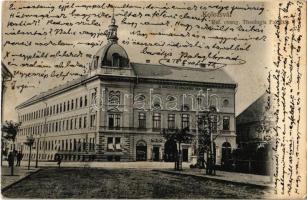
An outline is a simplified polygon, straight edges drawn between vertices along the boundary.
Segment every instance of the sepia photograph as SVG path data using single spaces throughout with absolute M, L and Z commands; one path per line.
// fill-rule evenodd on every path
M 302 199 L 306 198 L 306 79 L 306 1 L 96 1 L 45 1 L 2 1 L 1 54 L 1 195 L 3 199 Z

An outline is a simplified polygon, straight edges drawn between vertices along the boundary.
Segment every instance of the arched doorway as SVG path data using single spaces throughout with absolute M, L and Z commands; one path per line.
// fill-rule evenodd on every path
M 176 142 L 172 140 L 167 140 L 169 141 L 166 141 L 164 149 L 164 161 L 169 162 L 173 162 L 177 156 L 178 152 L 177 151 L 177 146 Z
M 147 159 L 147 145 L 145 141 L 138 141 L 136 145 L 136 161 L 146 161 Z
M 229 166 L 231 157 L 231 147 L 230 143 L 226 142 L 225 141 L 222 145 L 222 157 L 221 162 L 222 160 L 222 165 L 227 168 L 232 166 Z

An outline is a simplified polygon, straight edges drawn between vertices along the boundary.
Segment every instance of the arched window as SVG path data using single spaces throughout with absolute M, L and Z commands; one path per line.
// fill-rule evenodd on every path
M 134 101 L 134 108 L 139 109 L 145 109 L 146 105 L 145 99 L 147 98 L 143 95 L 141 94 L 139 94 L 135 96 Z
M 115 67 L 120 67 L 120 57 L 118 53 L 114 53 L 112 56 L 112 66 Z
M 181 111 L 189 111 L 190 110 L 188 105 L 187 104 L 183 104 L 185 105 L 182 105 Z
M 153 107 L 154 110 L 161 110 L 161 106 L 160 102 L 156 101 L 158 102 L 154 102 Z
M 115 106 L 116 104 L 117 106 L 120 105 L 120 91 L 110 91 L 109 93 L 109 97 L 108 99 L 109 105 Z

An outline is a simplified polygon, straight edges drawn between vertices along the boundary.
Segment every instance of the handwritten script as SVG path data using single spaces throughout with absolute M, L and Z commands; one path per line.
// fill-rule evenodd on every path
M 266 21 L 263 16 L 265 9 L 262 3 L 201 3 L 194 2 L 186 3 L 180 2 L 176 3 L 166 2 L 152 3 L 148 2 L 132 3 L 113 3 L 73 1 L 69 2 L 9 2 L 5 4 L 7 9 L 3 26 L 3 47 L 4 59 L 13 70 L 14 80 L 11 88 L 21 91 L 38 86 L 46 80 L 55 79 L 66 81 L 80 76 L 88 72 L 88 64 L 100 47 L 106 44 L 106 31 L 112 15 L 112 8 L 115 7 L 115 17 L 119 30 L 119 43 L 126 49 L 133 61 L 140 56 L 144 59 L 135 61 L 142 62 L 148 59 L 164 65 L 189 66 L 196 66 L 212 70 L 229 66 L 240 66 L 248 63 L 247 54 L 254 50 L 254 46 L 261 46 L 266 40 L 265 25 L 277 23 L 273 21 Z
M 275 125 L 272 131 L 275 139 L 273 146 L 274 153 L 273 158 L 275 164 L 274 177 L 275 194 L 286 196 L 291 196 L 294 194 L 302 194 L 300 190 L 304 187 L 303 176 L 299 172 L 302 167 L 306 170 L 303 160 L 302 139 L 302 117 L 303 112 L 302 108 L 303 104 L 302 99 L 305 88 L 301 80 L 304 68 L 302 61 L 301 52 L 303 47 L 302 36 L 303 38 L 302 22 L 302 17 L 303 2 L 289 2 L 279 3 L 277 21 L 281 22 L 286 19 L 287 23 L 276 23 L 275 26 L 275 57 L 273 63 L 273 67 L 270 69 L 268 77 L 269 87 L 267 91 L 271 96 L 274 107 L 273 117 Z

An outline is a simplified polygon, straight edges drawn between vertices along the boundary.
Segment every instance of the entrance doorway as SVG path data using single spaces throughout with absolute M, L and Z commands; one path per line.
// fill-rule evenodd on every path
M 136 146 L 136 161 L 146 161 L 147 159 L 147 143 L 146 145 L 145 141 L 139 141 Z
M 164 149 L 164 161 L 169 162 L 174 162 L 177 157 L 178 152 L 177 150 L 177 146 L 176 142 L 172 140 L 167 140 L 169 141 L 166 141 Z
M 183 149 L 182 152 L 182 156 L 183 162 L 188 162 L 188 149 Z
M 153 158 L 153 161 L 159 161 L 160 160 L 159 156 L 160 158 L 159 154 L 160 155 L 159 147 L 153 147 L 153 156 L 152 154 Z

